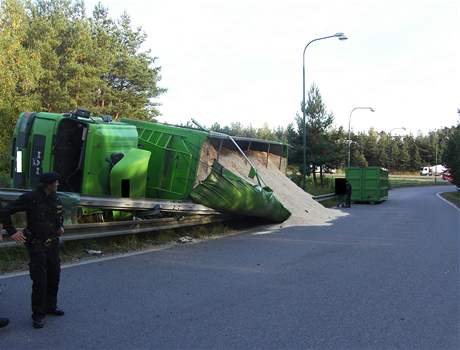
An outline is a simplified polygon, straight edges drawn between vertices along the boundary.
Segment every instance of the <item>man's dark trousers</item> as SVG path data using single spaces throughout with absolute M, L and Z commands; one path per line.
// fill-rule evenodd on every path
M 48 244 L 42 243 L 33 244 L 31 243 L 27 244 L 30 260 L 29 266 L 30 276 L 32 280 L 32 319 L 40 319 L 45 317 L 47 310 L 54 310 L 57 305 L 57 296 L 60 277 L 60 272 L 59 243 L 57 237 Z
M 351 206 L 351 193 L 347 193 L 346 196 L 346 205 L 345 203 L 346 208 L 350 208 Z

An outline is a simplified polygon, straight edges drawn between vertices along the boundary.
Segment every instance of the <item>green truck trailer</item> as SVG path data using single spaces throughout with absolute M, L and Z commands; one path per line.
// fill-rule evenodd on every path
M 179 200 L 189 198 L 191 192 L 196 180 L 202 146 L 209 136 L 207 132 L 195 129 L 179 127 L 171 125 L 138 120 L 126 119 L 120 120 L 125 123 L 136 127 L 138 134 L 138 147 L 151 153 L 149 165 L 149 174 L 147 179 L 146 196 L 152 198 L 157 198 Z
M 352 185 L 352 193 L 351 200 L 354 202 L 364 202 L 377 203 L 388 199 L 389 182 L 388 177 L 388 170 L 378 167 L 366 167 L 362 168 L 358 167 L 345 168 L 346 179 Z

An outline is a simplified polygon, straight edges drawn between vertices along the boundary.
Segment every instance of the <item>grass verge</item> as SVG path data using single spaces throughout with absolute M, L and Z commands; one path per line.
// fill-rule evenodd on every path
M 459 208 L 460 208 L 460 192 L 456 191 L 458 192 L 447 192 L 441 193 L 441 196 L 450 202 L 454 204 Z
M 207 225 L 156 232 L 122 236 L 93 239 L 73 241 L 67 241 L 61 247 L 61 259 L 62 263 L 76 263 L 82 261 L 99 257 L 144 250 L 175 243 L 180 237 L 187 236 L 196 239 L 207 239 L 233 233 L 239 231 L 256 227 L 265 223 L 259 220 L 244 220 L 236 220 L 226 223 L 209 224 Z M 26 248 L 22 246 L 16 247 L 8 247 L 0 248 L 0 269 L 1 273 L 20 271 L 28 270 L 28 257 Z M 88 250 L 98 250 L 102 251 L 102 255 L 91 255 L 86 252 Z
M 412 178 L 412 179 L 408 177 L 403 178 L 391 177 L 390 176 L 389 181 L 390 188 L 410 187 L 417 186 L 422 186 L 445 185 L 450 185 L 450 183 L 441 179 L 437 179 L 436 183 L 435 180 L 431 178 L 424 179 L 416 178 Z

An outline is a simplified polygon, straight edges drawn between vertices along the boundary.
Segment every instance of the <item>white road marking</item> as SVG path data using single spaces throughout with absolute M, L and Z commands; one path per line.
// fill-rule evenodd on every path
M 218 235 L 213 236 L 202 239 L 198 239 L 194 242 L 185 244 L 179 244 L 175 242 L 144 250 L 137 251 L 126 253 L 110 255 L 110 256 L 91 259 L 86 260 L 73 263 L 67 263 L 62 265 L 60 269 L 66 269 L 68 268 L 97 263 L 134 256 L 145 254 L 158 251 L 166 250 L 170 248 L 176 247 L 193 245 L 212 240 L 228 237 L 246 234 L 254 234 L 252 233 L 268 228 L 265 226 L 257 228 Z M 21 271 L 17 272 L 9 273 L 0 275 L 0 280 L 22 276 L 29 275 L 29 271 Z
M 459 208 L 454 204 L 449 201 L 442 196 L 441 194 L 445 192 L 439 192 L 435 195 L 437 195 L 437 197 L 449 205 L 454 208 L 458 211 L 460 211 L 460 208 Z

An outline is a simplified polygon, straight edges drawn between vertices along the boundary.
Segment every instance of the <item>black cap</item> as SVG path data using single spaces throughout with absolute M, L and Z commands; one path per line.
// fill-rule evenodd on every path
M 47 185 L 59 180 L 60 176 L 58 173 L 54 172 L 49 172 L 47 173 L 43 173 L 40 177 L 40 183 Z

